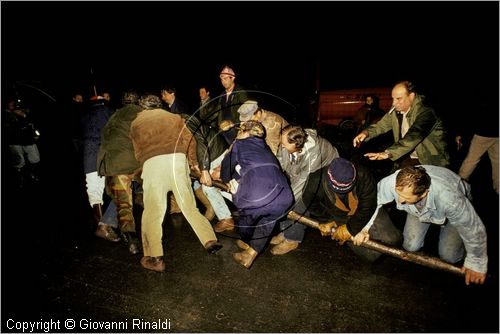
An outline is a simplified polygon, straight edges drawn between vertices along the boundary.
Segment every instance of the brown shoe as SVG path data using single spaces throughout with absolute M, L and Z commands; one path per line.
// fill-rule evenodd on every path
M 104 224 L 98 224 L 97 231 L 96 229 L 95 235 L 99 237 L 109 241 L 116 242 L 120 241 L 120 238 L 115 232 L 111 226 Z
M 225 231 L 230 231 L 234 230 L 234 222 L 233 218 L 226 218 L 228 219 L 223 219 L 218 222 L 214 227 L 214 231 L 219 233 Z
M 239 248 L 243 250 L 246 250 L 251 247 L 246 243 L 239 239 L 237 241 L 236 239 L 236 244 Z
M 271 239 L 270 244 L 275 245 L 277 245 L 285 241 L 284 233 L 282 232 L 280 233 Z
M 242 265 L 248 269 L 250 268 L 258 254 L 253 248 L 249 247 L 247 249 L 241 252 L 235 253 L 233 253 L 233 257 L 236 262 Z
M 283 255 L 299 247 L 299 242 L 295 241 L 291 241 L 285 240 L 283 242 L 275 246 L 271 249 L 271 253 L 274 255 Z
M 216 253 L 223 247 L 221 243 L 220 243 L 216 240 L 211 240 L 207 242 L 204 247 L 210 254 L 214 254 Z
M 162 256 L 155 257 L 145 256 L 140 260 L 141 265 L 146 269 L 158 272 L 164 272 L 165 270 L 165 264 L 163 260 Z

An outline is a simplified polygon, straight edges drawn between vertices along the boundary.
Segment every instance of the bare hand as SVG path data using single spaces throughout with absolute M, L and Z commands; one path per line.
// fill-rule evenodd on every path
M 213 180 L 220 180 L 221 165 L 220 165 L 216 167 L 211 174 L 212 181 Z
M 355 147 L 359 147 L 362 142 L 368 137 L 368 132 L 367 132 L 364 130 L 353 139 L 353 146 Z
M 200 183 L 206 186 L 211 187 L 212 185 L 212 179 L 208 170 L 204 170 L 201 172 Z
M 359 246 L 363 243 L 369 240 L 369 236 L 368 232 L 362 230 L 352 239 L 354 245 Z
M 382 160 L 389 159 L 389 153 L 385 152 L 380 152 L 376 153 L 367 153 L 363 155 L 371 160 Z
M 479 284 L 483 284 L 485 281 L 486 277 L 486 273 L 481 273 L 465 267 L 462 267 L 462 272 L 466 273 L 465 274 L 465 284 L 468 285 L 471 283 Z
M 198 165 L 195 165 L 191 167 L 191 169 L 195 174 L 198 177 L 201 173 L 201 172 Z

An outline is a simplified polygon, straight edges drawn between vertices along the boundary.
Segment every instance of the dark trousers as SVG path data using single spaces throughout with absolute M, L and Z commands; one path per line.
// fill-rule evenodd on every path
M 282 192 L 274 201 L 263 207 L 256 209 L 242 209 L 240 215 L 238 222 L 238 229 L 242 240 L 250 245 L 257 253 L 262 253 L 270 240 L 275 224 L 287 214 L 293 202 L 293 195 L 289 192 Z
M 402 232 L 395 227 L 385 209 L 381 207 L 373 224 L 369 230 L 370 240 L 379 241 L 385 245 L 398 247 L 401 246 L 403 239 Z M 382 253 L 366 248 L 360 246 L 356 246 L 349 242 L 348 245 L 353 251 L 357 255 L 368 262 L 372 262 L 379 258 L 382 254 Z

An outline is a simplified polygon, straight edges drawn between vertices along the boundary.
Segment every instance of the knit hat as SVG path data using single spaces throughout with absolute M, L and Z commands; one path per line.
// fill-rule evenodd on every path
M 221 79 L 223 75 L 227 75 L 229 76 L 236 77 L 234 70 L 230 67 L 229 66 L 225 66 L 222 70 L 220 74 Z
M 328 169 L 328 178 L 329 184 L 334 192 L 341 193 L 346 193 L 352 190 L 355 182 L 357 173 L 355 168 L 353 164 L 349 161 L 343 158 L 338 157 L 332 160 Z
M 240 114 L 239 119 L 242 123 L 243 122 L 250 120 L 254 114 L 258 109 L 258 103 L 252 100 L 248 100 L 242 104 L 237 111 Z

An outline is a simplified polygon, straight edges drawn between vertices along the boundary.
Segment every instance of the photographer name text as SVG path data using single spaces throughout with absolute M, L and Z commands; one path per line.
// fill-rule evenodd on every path
M 14 332 L 30 333 L 43 332 L 47 333 L 52 332 L 59 332 L 63 330 L 77 330 L 75 331 L 86 330 L 96 331 L 105 330 L 114 330 L 118 331 L 131 330 L 171 330 L 171 323 L 170 319 L 163 319 L 147 320 L 140 318 L 133 318 L 131 319 L 125 319 L 125 321 L 99 321 L 91 319 L 81 319 L 77 320 L 73 319 L 57 320 L 49 319 L 51 320 L 29 321 L 17 321 L 13 319 L 8 319 L 6 323 L 7 328 Z

